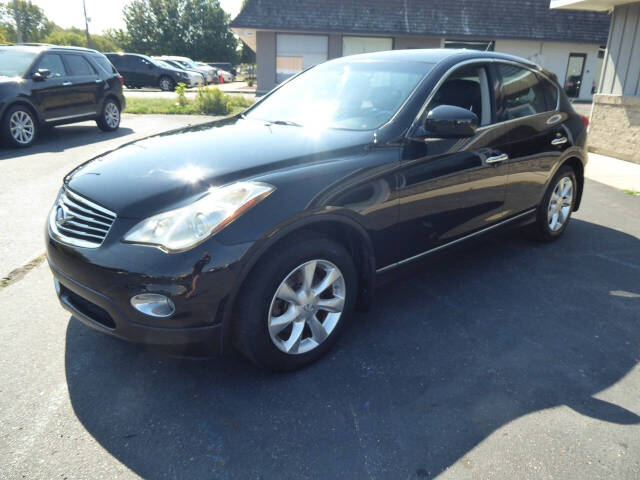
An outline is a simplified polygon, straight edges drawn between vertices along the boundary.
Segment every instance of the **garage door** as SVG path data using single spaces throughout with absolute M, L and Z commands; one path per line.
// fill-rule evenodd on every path
M 343 37 L 343 56 L 381 51 L 392 50 L 393 46 L 392 38 L 366 37 Z
M 328 56 L 328 36 L 322 36 L 281 34 L 277 34 L 277 57 L 276 62 L 277 82 L 279 83 L 298 72 L 302 70 L 327 60 Z

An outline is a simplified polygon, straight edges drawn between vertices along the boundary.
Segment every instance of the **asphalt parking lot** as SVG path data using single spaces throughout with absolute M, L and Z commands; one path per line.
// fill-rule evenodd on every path
M 89 478 L 329 479 L 514 478 L 638 479 L 640 460 L 640 199 L 588 180 L 583 205 L 563 239 L 553 244 L 533 244 L 516 232 L 508 232 L 441 255 L 382 279 L 373 311 L 356 315 L 335 349 L 322 361 L 298 373 L 274 375 L 258 370 L 239 356 L 210 359 L 183 359 L 164 356 L 97 333 L 71 318 L 57 303 L 48 266 L 41 265 L 0 292 L 0 479 Z M 2 260 L 5 271 L 20 251 L 26 256 L 31 240 L 24 237 L 37 227 L 39 246 L 44 218 L 63 174 L 81 160 L 177 119 L 144 117 L 134 129 L 132 119 L 125 121 L 119 138 L 106 137 L 88 124 L 60 128 L 19 157 L 0 149 L 0 217 L 4 221 L 0 248 L 12 258 Z
M 40 137 L 32 147 L 27 149 L 11 149 L 0 146 L 0 218 L 2 222 L 0 230 L 0 278 L 44 252 L 43 229 L 46 216 L 62 183 L 63 176 L 76 166 L 102 153 L 113 149 L 122 144 L 160 132 L 213 120 L 216 117 L 180 115 L 139 115 L 123 114 L 121 128 L 114 132 L 101 132 L 93 121 L 61 126 L 41 131 Z

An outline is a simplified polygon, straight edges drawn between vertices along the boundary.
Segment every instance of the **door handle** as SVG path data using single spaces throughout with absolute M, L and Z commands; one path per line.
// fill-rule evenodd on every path
M 568 140 L 566 136 L 561 137 L 557 138 L 556 138 L 551 141 L 551 144 L 555 146 L 557 146 L 565 144 L 569 141 Z
M 509 160 L 509 156 L 506 154 L 503 154 L 499 155 L 486 158 L 485 162 L 488 164 L 493 164 L 503 162 Z
M 64 82 L 61 84 L 64 86 L 68 86 L 72 85 L 72 82 L 68 81 Z

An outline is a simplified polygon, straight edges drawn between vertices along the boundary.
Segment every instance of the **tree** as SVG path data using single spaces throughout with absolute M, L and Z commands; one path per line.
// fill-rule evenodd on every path
M 236 61 L 237 40 L 229 29 L 229 16 L 221 8 L 218 0 L 133 0 L 122 9 L 126 26 L 126 35 L 123 31 L 110 32 L 111 38 L 117 38 L 120 44 L 125 50 L 152 55 L 168 54 L 186 56 L 205 61 Z
M 46 36 L 50 34 L 54 27 L 54 24 L 48 20 L 43 10 L 29 1 L 21 0 L 16 0 L 18 14 L 20 26 L 24 42 L 42 42 Z M 7 40 L 14 43 L 17 39 L 16 20 L 14 13 L 13 0 L 7 2 L 0 3 L 0 31 L 4 31 Z
M 86 47 L 86 42 L 85 31 L 79 28 L 74 27 L 67 29 L 63 29 L 57 26 L 45 39 L 45 43 L 49 43 L 57 45 Z M 118 49 L 117 45 L 109 38 L 103 35 L 92 34 L 90 38 L 90 47 L 99 51 L 107 52 L 114 51 Z
M 57 45 L 68 46 L 77 46 L 81 47 L 85 46 L 86 41 L 83 36 L 68 30 L 56 29 L 45 38 L 45 42 Z

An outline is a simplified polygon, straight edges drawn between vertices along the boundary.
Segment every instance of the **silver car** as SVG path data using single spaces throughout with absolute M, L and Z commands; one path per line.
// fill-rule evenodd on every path
M 152 57 L 156 63 L 166 68 L 175 69 L 182 71 L 189 75 L 189 80 L 188 87 L 201 86 L 206 85 L 206 75 L 196 70 L 186 69 L 176 62 L 169 61 L 165 59 L 158 57 Z
M 206 69 L 197 65 L 193 60 L 187 57 L 177 56 L 162 56 L 161 59 L 166 60 L 170 60 L 176 62 L 182 66 L 186 69 L 191 70 L 196 70 L 205 75 L 206 83 L 217 83 L 218 80 L 217 73 L 214 69 Z

